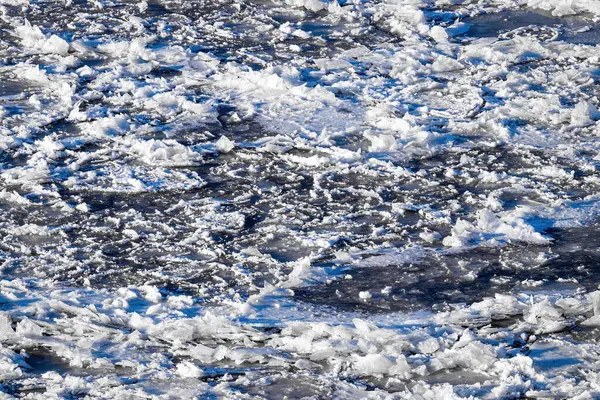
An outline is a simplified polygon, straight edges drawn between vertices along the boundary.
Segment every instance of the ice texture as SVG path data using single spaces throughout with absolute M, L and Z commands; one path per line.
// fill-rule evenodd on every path
M 0 0 L 0 302 L 0 391 L 5 398 L 53 399 L 305 398 L 442 399 L 599 398 L 600 260 L 600 146 L 598 1 L 529 0 L 478 2 L 446 0 L 189 0 L 127 1 L 117 0 Z

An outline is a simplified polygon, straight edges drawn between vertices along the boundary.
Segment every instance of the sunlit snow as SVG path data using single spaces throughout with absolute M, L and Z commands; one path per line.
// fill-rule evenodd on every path
M 257 399 L 524 399 L 600 398 L 600 120 L 600 2 L 596 0 L 148 0 L 0 0 L 0 397 L 38 399 Z

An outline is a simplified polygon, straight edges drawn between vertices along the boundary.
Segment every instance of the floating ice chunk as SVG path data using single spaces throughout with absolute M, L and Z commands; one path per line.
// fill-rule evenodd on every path
M 553 15 L 560 17 L 567 15 L 572 15 L 578 13 L 567 3 L 569 2 L 560 2 L 552 12 L 552 16 Z
M 204 186 L 205 182 L 201 179 L 195 171 L 183 171 L 123 165 L 119 166 L 105 165 L 95 171 L 78 172 L 64 181 L 64 185 L 72 190 L 85 190 L 126 193 L 155 192 L 169 190 L 187 190 Z
M 144 294 L 144 298 L 149 301 L 153 303 L 160 303 L 162 300 L 162 295 L 158 289 L 157 287 L 149 285 L 145 285 L 139 288 Z
M 240 90 L 244 92 L 254 91 L 260 88 L 268 93 L 266 94 L 271 96 L 288 92 L 292 87 L 289 81 L 268 70 L 261 73 L 254 71 L 250 72 L 231 70 L 229 73 L 216 76 L 216 80 L 215 83 L 221 87 Z M 239 72 L 241 76 L 231 75 L 236 72 Z
M 417 347 L 420 352 L 426 354 L 432 354 L 434 353 L 440 349 L 440 345 L 438 341 L 434 338 L 430 338 L 418 343 Z
M 203 373 L 202 369 L 201 369 L 189 361 L 185 361 L 177 364 L 177 374 L 182 377 L 187 378 L 200 378 Z
M 214 361 L 213 355 L 215 354 L 215 349 L 211 348 L 200 343 L 192 347 L 188 350 L 186 355 L 198 360 L 202 363 L 206 363 L 206 364 L 210 363 Z
M 304 359 L 300 359 L 294 363 L 294 366 L 299 369 L 308 370 L 313 371 L 321 369 L 320 365 L 314 362 Z
M 73 108 L 70 112 L 68 117 L 67 118 L 68 121 L 78 122 L 82 122 L 87 120 L 89 118 L 87 112 L 83 111 L 80 110 L 81 101 L 80 101 L 75 104 Z
M 528 61 L 540 59 L 549 56 L 550 52 L 536 40 L 526 37 L 516 37 L 510 40 L 506 40 L 498 41 L 494 39 L 485 38 L 464 47 L 464 51 L 461 55 L 461 59 L 480 59 L 495 64 L 506 62 L 511 63 Z
M 383 152 L 394 151 L 398 149 L 398 145 L 394 136 L 390 135 L 381 134 L 379 135 L 368 131 L 365 133 L 365 137 L 370 140 L 371 143 L 367 151 L 374 152 Z
M 131 229 L 125 229 L 121 232 L 127 237 L 128 237 L 133 240 L 137 240 L 139 237 L 139 235 L 135 230 Z
M 571 0 L 567 1 L 561 0 L 528 0 L 527 6 L 536 9 L 551 10 L 553 15 L 559 17 L 569 15 L 573 15 L 578 13 L 575 9 L 582 9 L 577 6 L 580 5 L 584 5 L 583 9 L 586 9 L 585 5 L 586 1 Z
M 116 115 L 118 116 L 102 118 L 92 122 L 82 124 L 82 131 L 88 134 L 95 136 L 116 136 L 122 134 L 129 129 L 129 124 L 125 116 L 121 115 Z
M 41 31 L 40 28 L 36 26 L 32 26 L 28 20 L 25 20 L 25 24 L 15 28 L 15 35 L 19 37 L 24 47 L 45 54 L 51 54 L 68 55 L 69 44 L 64 40 L 55 35 L 51 35 L 48 39 Z
M 372 294 L 368 291 L 362 291 L 360 292 L 359 293 L 359 298 L 364 301 L 367 301 L 371 299 L 372 298 Z
M 487 232 L 506 235 L 508 238 L 531 243 L 543 244 L 549 242 L 549 240 L 539 233 L 535 232 L 534 228 L 526 223 L 520 218 L 511 216 L 510 214 L 506 215 L 501 221 L 492 211 L 487 209 L 478 211 L 477 220 L 478 227 Z
M 443 245 L 450 247 L 460 247 L 468 245 L 471 241 L 482 233 L 498 235 L 500 239 L 509 239 L 538 244 L 545 244 L 551 241 L 538 232 L 521 218 L 508 212 L 500 218 L 490 210 L 485 209 L 478 211 L 477 216 L 476 226 L 467 221 L 459 219 L 451 231 L 451 235 L 443 238 Z M 492 238 L 485 243 L 491 244 L 499 243 L 496 239 Z
M 15 192 L 10 192 L 3 188 L 1 192 L 0 190 L 0 200 L 2 200 L 6 202 L 9 202 L 14 204 L 27 205 L 31 204 L 31 202 L 26 198 L 22 196 Z
M 131 153 L 135 154 L 148 165 L 161 166 L 190 166 L 197 165 L 202 159 L 202 155 L 181 144 L 174 140 L 159 140 L 151 139 L 146 141 L 135 139 L 130 139 L 123 142 L 130 146 Z
M 202 216 L 195 219 L 191 224 L 191 226 L 197 228 L 199 233 L 208 231 L 215 232 L 228 232 L 236 231 L 243 228 L 246 220 L 244 214 L 239 212 L 227 212 L 214 204 L 202 208 Z
M 28 367 L 27 363 L 22 359 L 22 357 L 13 351 L 0 345 L 0 375 L 3 380 L 8 380 L 20 378 L 23 374 L 23 373 L 20 367 Z
M 394 363 L 390 359 L 383 355 L 379 354 L 368 354 L 364 356 L 360 356 L 355 354 L 353 357 L 353 369 L 361 375 L 370 375 L 387 374 L 394 365 Z
M 18 77 L 22 79 L 31 81 L 42 84 L 49 84 L 50 82 L 45 70 L 40 69 L 39 65 L 20 64 L 15 67 L 15 73 Z
M 356 318 L 355 317 L 352 321 L 358 332 L 363 335 L 367 334 L 373 330 L 378 330 L 377 326 L 369 322 L 362 319 Z
M 283 283 L 282 287 L 289 288 L 295 287 L 301 285 L 310 275 L 311 269 L 311 265 L 310 258 L 304 257 L 294 263 L 294 267 L 288 276 L 288 280 Z
M 33 166 L 16 167 L 3 171 L 0 175 L 7 181 L 13 184 L 23 185 L 30 183 L 41 183 L 49 181 L 50 170 L 47 161 L 42 159 Z
M 215 68 L 220 64 L 220 60 L 214 56 L 212 56 L 206 53 L 200 52 L 193 58 L 189 62 L 191 67 L 193 67 L 195 71 L 206 72 L 211 71 Z M 184 71 L 184 76 L 186 75 L 186 71 Z
M 588 297 L 593 309 L 593 316 L 584 321 L 581 325 L 588 326 L 600 326 L 600 291 L 595 291 L 588 294 Z
M 175 296 L 169 296 L 167 302 L 169 306 L 174 308 L 176 309 L 180 309 L 192 306 L 194 302 L 193 298 L 190 296 L 184 295 L 179 295 Z
M 450 72 L 460 70 L 465 68 L 463 64 L 458 61 L 446 56 L 438 56 L 432 65 L 432 70 L 435 72 Z
M 114 57 L 121 57 L 126 54 L 129 50 L 129 42 L 110 42 L 108 43 L 104 43 L 98 46 L 98 50 L 104 53 L 109 54 Z M 138 45 L 139 47 L 139 40 Z
M 144 19 L 141 18 L 136 16 L 130 16 L 128 21 L 127 22 L 128 27 L 132 27 L 131 28 L 136 30 L 137 32 L 136 33 L 140 34 L 144 33 L 145 29 L 145 23 Z
M 83 41 L 79 39 L 73 40 L 70 44 L 71 49 L 79 53 L 84 54 L 89 54 L 93 53 L 93 49 L 89 46 Z M 81 67 L 84 68 L 86 67 Z
M 498 359 L 493 347 L 489 345 L 479 342 L 470 342 L 464 347 L 457 349 L 446 350 L 439 357 L 446 366 L 447 369 L 454 366 L 458 366 L 478 371 L 486 371 L 493 367 Z
M 147 308 L 145 315 L 156 315 L 165 314 L 169 311 L 166 307 L 161 304 L 155 304 Z
M 6 312 L 0 312 L 0 340 L 4 340 L 15 336 L 15 332 L 12 327 L 12 319 L 10 315 Z
M 448 34 L 444 28 L 439 26 L 433 26 L 430 30 L 429 34 L 436 42 L 440 43 L 444 43 L 448 42 Z
M 219 140 L 215 143 L 215 148 L 218 152 L 223 153 L 227 153 L 234 149 L 235 146 L 233 142 L 225 136 L 221 136 Z
M 28 6 L 29 4 L 29 0 L 0 0 L 0 4 L 4 5 L 15 6 Z
M 170 117 L 177 114 L 180 110 L 185 102 L 184 96 L 177 95 L 172 92 L 164 92 L 153 95 L 151 99 L 145 102 L 144 106 L 145 108 L 155 110 L 161 114 L 166 117 Z M 198 108 L 192 106 L 189 104 L 186 106 L 193 111 Z
M 476 338 L 468 328 L 462 332 L 462 333 L 459 340 L 454 344 L 453 349 L 456 349 L 461 348 L 472 342 L 476 340 Z
M 594 124 L 598 120 L 600 119 L 600 113 L 596 107 L 590 103 L 586 101 L 582 101 L 577 104 L 574 108 L 571 114 L 571 124 L 575 126 L 586 126 Z
M 469 31 L 471 25 L 463 22 L 460 22 L 458 19 L 454 22 L 455 23 L 447 28 L 446 27 L 446 31 L 449 36 L 458 36 L 463 34 Z
M 329 70 L 344 69 L 352 67 L 351 63 L 343 59 L 335 59 L 322 58 L 314 60 L 315 64 L 322 70 L 329 71 Z
M 308 39 L 311 37 L 310 33 L 307 32 L 301 29 L 297 29 L 292 32 L 292 35 L 301 39 Z
M 74 208 L 77 210 L 81 212 L 85 213 L 89 212 L 89 206 L 85 203 L 80 203 Z
M 384 130 L 388 130 L 400 133 L 406 133 L 410 131 L 411 127 L 410 123 L 406 119 L 395 117 L 392 110 L 386 106 L 379 106 L 381 107 L 371 108 L 367 111 L 366 115 L 371 124 L 377 128 Z
M 571 180 L 574 179 L 574 171 L 568 172 L 561 168 L 560 168 L 553 165 L 549 166 L 545 166 L 534 170 L 536 174 L 541 176 L 553 178 L 567 179 Z
M 390 29 L 392 33 L 402 37 L 414 37 L 415 33 L 420 34 L 426 34 L 431 29 L 425 24 L 426 20 L 424 12 L 418 8 L 407 4 L 405 4 L 400 7 L 395 8 L 391 15 L 387 16 Z
M 64 150 L 65 146 L 59 141 L 55 141 L 53 137 L 47 136 L 43 139 L 35 142 L 36 145 L 40 152 L 47 156 L 49 159 L 53 159 L 60 155 L 60 152 Z
M 97 47 L 98 51 L 109 55 L 115 58 L 123 58 L 128 57 L 131 61 L 137 58 L 148 59 L 152 59 L 152 52 L 148 51 L 145 46 L 155 38 L 151 37 L 145 37 L 143 38 L 137 38 L 130 41 L 117 41 L 105 43 L 102 44 Z
M 434 231 L 426 230 L 424 231 L 419 233 L 419 237 L 423 240 L 429 243 L 433 243 L 435 241 L 440 239 L 442 237 L 441 236 L 438 232 Z
M 327 1 L 315 0 L 285 0 L 286 3 L 295 7 L 303 7 L 310 11 L 316 12 L 323 10 L 328 9 L 329 5 Z
M 49 39 L 46 40 L 42 47 L 45 52 L 63 55 L 65 55 L 68 53 L 69 47 L 68 43 L 63 39 L 55 35 L 51 35 Z
M 192 112 L 197 115 L 207 118 L 209 120 L 216 120 L 216 111 L 213 103 L 209 102 L 205 103 L 197 103 L 190 101 L 185 100 L 182 105 L 182 109 Z
M 259 146 L 258 150 L 266 152 L 284 153 L 292 149 L 296 145 L 293 139 L 287 136 L 283 135 L 278 135 L 273 137 L 265 137 L 260 139 L 255 142 Z
M 556 308 L 546 299 L 534 304 L 529 310 L 525 316 L 524 320 L 533 327 L 531 329 L 537 334 L 559 332 L 566 328 L 569 324 L 563 316 L 561 311 Z
M 600 291 L 594 291 L 588 295 L 591 301 L 593 309 L 594 315 L 595 316 L 600 316 Z
M 459 218 L 451 230 L 451 235 L 444 238 L 442 242 L 444 246 L 451 247 L 462 247 L 468 245 L 472 235 L 471 229 L 471 224 Z
M 392 366 L 389 371 L 389 374 L 394 375 L 399 375 L 404 378 L 410 377 L 412 369 L 408 363 L 404 355 L 397 355 L 395 361 L 395 365 Z
M 20 336 L 29 337 L 37 337 L 42 336 L 44 331 L 43 328 L 33 322 L 29 318 L 25 317 L 17 324 L 16 329 L 16 334 Z
M 133 328 L 145 333 L 155 327 L 154 321 L 148 317 L 144 317 L 140 316 L 137 312 L 133 312 L 129 317 L 128 325 Z
M 41 107 L 41 102 L 38 95 L 34 94 L 35 95 L 30 96 L 28 101 L 31 106 L 37 110 L 39 110 Z

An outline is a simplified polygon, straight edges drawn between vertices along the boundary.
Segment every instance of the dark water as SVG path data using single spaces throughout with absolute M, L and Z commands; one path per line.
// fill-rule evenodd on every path
M 597 23 L 579 16 L 556 17 L 547 12 L 535 10 L 511 10 L 496 13 L 484 14 L 473 17 L 467 17 L 461 21 L 470 24 L 470 29 L 463 35 L 474 38 L 495 37 L 509 38 L 516 36 L 530 36 L 537 37 L 543 40 L 557 40 L 569 43 L 588 45 L 597 45 L 600 41 L 600 31 Z

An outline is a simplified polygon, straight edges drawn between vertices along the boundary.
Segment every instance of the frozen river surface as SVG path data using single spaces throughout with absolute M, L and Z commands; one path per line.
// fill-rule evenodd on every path
M 600 398 L 600 115 L 600 2 L 596 0 L 344 0 L 165 0 L 157 1 L 89 0 L 0 0 L 0 397 L 38 399 L 281 399 L 527 399 Z

